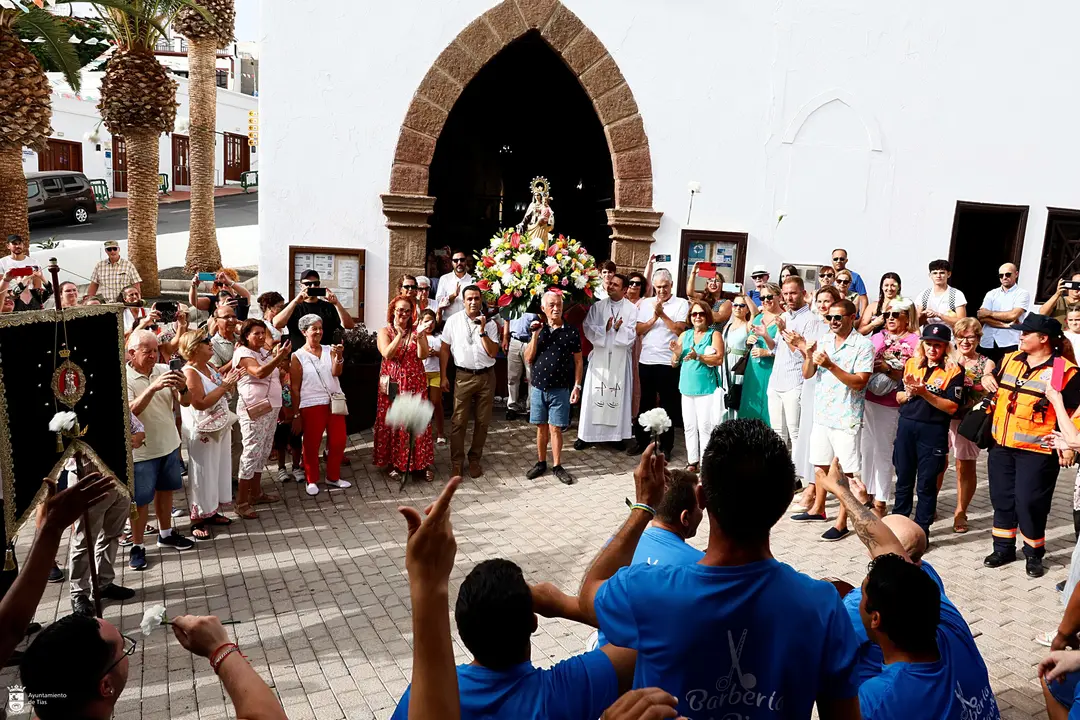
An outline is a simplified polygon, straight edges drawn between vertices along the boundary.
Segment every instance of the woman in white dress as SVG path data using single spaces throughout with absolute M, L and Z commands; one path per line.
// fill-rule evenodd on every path
M 233 390 L 244 371 L 236 368 L 223 377 L 208 363 L 214 353 L 207 332 L 204 328 L 186 333 L 180 339 L 179 347 L 181 355 L 188 361 L 183 371 L 190 396 L 190 404 L 181 408 L 183 435 L 189 450 L 188 476 L 190 484 L 190 518 L 192 522 L 192 534 L 198 541 L 211 539 L 209 525 L 227 525 L 232 522 L 219 511 L 232 503 L 231 466 L 231 427 L 236 418 L 228 409 L 228 394 Z
M 236 512 L 242 519 L 255 519 L 257 515 L 252 506 L 277 502 L 281 499 L 277 494 L 262 492 L 261 473 L 267 462 L 273 446 L 278 414 L 282 405 L 282 391 L 279 370 L 283 360 L 288 358 L 292 346 L 287 339 L 272 351 L 267 349 L 267 326 L 262 320 L 248 319 L 243 323 L 233 358 L 234 366 L 247 372 L 238 381 L 239 400 L 237 408 L 243 443 L 239 466 Z

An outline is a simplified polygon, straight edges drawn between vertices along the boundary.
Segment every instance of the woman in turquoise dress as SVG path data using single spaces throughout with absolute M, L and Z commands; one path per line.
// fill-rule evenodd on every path
M 745 372 L 741 400 L 738 414 L 740 418 L 762 420 L 766 425 L 770 425 L 766 393 L 773 365 L 777 334 L 780 329 L 779 325 L 781 312 L 779 287 L 773 283 L 768 283 L 760 293 L 761 311 L 753 319 L 746 342 L 751 354 Z

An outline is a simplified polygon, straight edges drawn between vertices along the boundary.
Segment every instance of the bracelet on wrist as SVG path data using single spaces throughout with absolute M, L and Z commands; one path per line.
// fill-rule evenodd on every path
M 656 515 L 656 510 L 647 504 L 639 503 L 632 503 L 627 497 L 625 501 L 631 512 L 635 510 L 642 510 L 655 517 Z
M 212 668 L 217 675 L 221 665 L 226 657 L 233 653 L 240 653 L 241 657 L 244 657 L 239 648 L 236 644 L 230 642 L 222 645 L 212 653 L 209 659 Z

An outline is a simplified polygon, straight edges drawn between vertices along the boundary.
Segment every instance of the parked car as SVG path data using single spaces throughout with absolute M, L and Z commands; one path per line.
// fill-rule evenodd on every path
M 69 219 L 79 224 L 86 223 L 89 219 L 90 214 L 98 212 L 95 197 L 89 181 L 83 173 L 71 171 L 26 172 L 28 211 L 29 221 Z

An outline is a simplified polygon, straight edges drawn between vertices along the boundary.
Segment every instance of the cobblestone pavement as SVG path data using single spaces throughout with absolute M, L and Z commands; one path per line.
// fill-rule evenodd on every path
M 284 503 L 261 508 L 258 521 L 237 521 L 187 554 L 148 548 L 149 568 L 139 573 L 126 568 L 127 550 L 118 582 L 139 590 L 135 600 L 106 606 L 105 617 L 133 636 L 146 606 L 164 602 L 170 615 L 211 613 L 242 621 L 233 628 L 237 641 L 259 673 L 275 687 L 290 719 L 388 718 L 411 677 L 411 629 L 408 588 L 404 568 L 404 523 L 395 508 L 404 502 L 423 508 L 444 484 L 450 457 L 445 446 L 436 452 L 441 473 L 431 485 L 415 480 L 402 492 L 371 465 L 371 432 L 350 438 L 351 467 L 342 473 L 355 487 L 309 498 L 293 483 L 283 488 Z M 450 598 L 469 569 L 481 560 L 504 555 L 521 565 L 529 581 L 549 580 L 573 592 L 593 554 L 626 516 L 624 497 L 632 494 L 632 459 L 604 448 L 565 452 L 564 464 L 579 480 L 566 487 L 549 475 L 530 482 L 523 475 L 534 461 L 534 433 L 528 425 L 498 421 L 488 437 L 484 477 L 466 481 L 455 497 L 453 512 L 458 551 Z M 982 464 L 968 535 L 951 533 L 956 481 L 950 471 L 940 500 L 942 520 L 935 525 L 929 557 L 978 638 L 1004 718 L 1046 717 L 1034 667 L 1045 651 L 1032 641 L 1035 634 L 1056 628 L 1063 609 L 1054 584 L 1065 578 L 1072 547 L 1071 495 L 1073 470 L 1061 474 L 1047 537 L 1049 573 L 1038 581 L 1026 578 L 1022 561 L 994 571 L 981 567 L 990 547 L 991 508 Z M 218 718 L 235 715 L 208 663 L 185 652 L 166 629 L 142 640 L 131 661 L 129 682 L 117 706 L 117 720 Z M 865 574 L 867 555 L 854 535 L 838 543 L 819 542 L 822 524 L 798 524 L 784 520 L 772 532 L 772 550 L 778 558 L 813 576 L 838 576 L 857 584 Z M 533 642 L 534 662 L 545 666 L 581 651 L 589 628 L 542 618 Z M 35 619 L 45 623 L 70 612 L 68 584 L 48 586 Z M 14 669 L 0 674 L 4 686 L 18 682 Z M 703 525 L 693 543 L 704 548 L 708 528 Z M 20 561 L 30 546 L 28 535 L 18 543 Z M 685 461 L 680 440 L 673 462 Z M 465 648 L 456 641 L 459 660 L 466 659 Z

